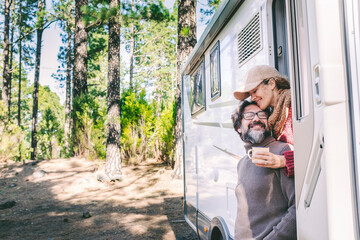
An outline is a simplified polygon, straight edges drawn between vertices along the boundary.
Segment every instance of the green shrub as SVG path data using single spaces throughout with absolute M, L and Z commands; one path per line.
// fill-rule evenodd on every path
M 59 148 L 60 148 L 59 144 L 63 138 L 63 131 L 60 127 L 60 124 L 57 118 L 52 109 L 48 107 L 42 116 L 41 120 L 39 124 L 39 131 L 37 136 L 38 142 L 38 146 L 39 150 L 37 155 L 39 159 L 50 159 L 54 157 L 52 152 L 57 152 L 56 157 L 60 156 L 59 155 Z
M 73 113 L 76 120 L 74 123 L 74 127 L 76 130 L 76 135 L 71 139 L 75 139 L 76 142 L 73 142 L 73 149 L 76 154 L 94 159 L 95 158 L 104 158 L 106 153 L 106 124 L 105 126 L 106 107 L 103 102 L 96 97 L 94 97 L 93 93 L 88 93 L 81 96 L 82 97 L 78 97 L 73 100 Z
M 8 113 L 4 101 L 0 100 L 0 161 L 5 161 L 9 160 L 20 161 L 24 159 L 29 157 L 31 150 L 29 142 L 26 138 L 27 136 L 25 131 L 19 126 L 8 121 Z
M 159 159 L 169 164 L 173 158 L 174 138 L 174 102 L 170 101 L 162 104 L 155 101 L 153 101 L 150 105 L 146 99 L 146 93 L 144 89 L 138 94 L 130 91 L 126 91 L 122 94 L 121 103 L 121 146 L 122 158 L 125 163 L 135 164 L 142 161 L 147 158 L 154 158 Z
M 151 155 L 152 151 L 149 151 L 149 143 L 151 135 L 153 131 L 154 124 L 152 110 L 145 98 L 146 94 L 144 89 L 138 94 L 133 93 L 135 92 L 129 91 L 124 91 L 122 95 L 121 102 L 121 146 L 122 158 L 125 163 L 135 164 L 142 161 Z
M 174 109 L 175 103 L 172 101 L 165 105 L 165 106 L 161 112 L 161 113 L 155 124 L 156 128 L 155 135 L 158 140 L 159 138 L 159 144 L 158 148 L 160 152 L 160 158 L 165 162 L 169 163 L 172 161 L 173 157 L 173 153 L 175 145 L 174 138 L 174 114 L 175 107 Z

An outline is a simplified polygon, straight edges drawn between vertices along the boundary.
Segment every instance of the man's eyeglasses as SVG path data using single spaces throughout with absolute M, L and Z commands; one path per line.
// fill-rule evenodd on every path
M 255 115 L 256 115 L 261 119 L 267 119 L 268 116 L 266 112 L 262 111 L 260 111 L 256 113 L 252 112 L 250 112 L 242 113 L 242 117 L 246 120 L 250 120 L 254 119 Z

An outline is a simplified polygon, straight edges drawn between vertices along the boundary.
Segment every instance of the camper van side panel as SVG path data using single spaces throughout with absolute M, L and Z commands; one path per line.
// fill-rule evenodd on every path
M 184 85 L 184 116 L 185 167 L 186 201 L 194 206 L 210 220 L 219 217 L 223 218 L 230 235 L 233 236 L 236 213 L 236 203 L 235 188 L 237 181 L 236 167 L 239 159 L 246 154 L 241 140 L 237 132 L 232 128 L 231 115 L 234 111 L 238 103 L 233 97 L 233 92 L 242 82 L 246 71 L 254 65 L 270 63 L 268 31 L 266 1 L 262 0 L 244 1 L 232 17 L 213 42 L 209 45 L 202 58 L 205 68 L 206 106 L 204 111 L 191 115 L 192 90 L 191 81 L 185 80 Z M 220 51 L 220 60 L 221 84 L 219 96 L 212 98 L 211 89 L 211 60 L 210 53 L 218 44 Z M 251 50 L 251 55 L 240 54 L 241 50 Z M 198 70 L 196 66 L 188 79 Z
M 194 144 L 194 134 L 193 127 L 191 123 L 191 107 L 190 105 L 191 101 L 190 76 L 182 76 L 183 80 L 183 88 L 182 95 L 183 107 L 182 105 L 183 113 L 183 136 L 184 148 L 183 152 L 184 156 L 184 193 L 185 197 L 184 202 L 185 218 L 191 227 L 196 231 L 196 213 L 198 205 L 197 204 L 197 165 L 196 150 Z

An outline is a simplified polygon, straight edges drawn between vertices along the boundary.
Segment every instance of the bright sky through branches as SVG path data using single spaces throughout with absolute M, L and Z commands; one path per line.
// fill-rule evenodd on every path
M 63 45 L 61 41 L 60 34 L 61 30 L 59 26 L 54 23 L 49 28 L 45 29 L 43 34 L 42 51 L 41 57 L 40 76 L 40 84 L 49 86 L 52 91 L 57 93 L 61 100 L 62 104 L 65 100 L 65 87 L 59 89 L 59 84 L 51 75 L 56 72 L 60 64 L 57 59 L 57 55 L 59 51 L 60 46 Z M 199 39 L 206 26 L 204 23 L 197 22 L 197 38 Z M 164 5 L 172 11 L 175 0 L 165 0 Z M 199 16 L 200 13 L 200 7 L 204 7 L 204 3 L 207 0 L 199 0 L 197 4 L 197 15 Z M 28 77 L 31 83 L 33 82 L 34 78 L 34 69 L 28 73 Z M 46 4 L 48 9 L 50 9 L 52 5 L 51 0 L 46 0 Z M 34 46 L 36 43 L 36 37 L 34 40 Z M 122 47 L 122 53 L 126 52 Z M 126 59 L 126 53 L 125 56 Z
M 42 51 L 41 57 L 40 76 L 40 84 L 49 86 L 52 91 L 57 93 L 60 97 L 62 104 L 65 100 L 65 87 L 59 89 L 59 83 L 55 79 L 50 76 L 56 72 L 60 64 L 57 59 L 57 55 L 59 51 L 59 49 L 62 44 L 61 40 L 60 35 L 61 30 L 59 26 L 54 23 L 50 27 L 45 30 L 43 34 Z M 165 0 L 164 4 L 167 8 L 172 9 L 175 0 Z M 34 81 L 34 69 L 28 73 L 28 77 L 31 83 Z M 52 7 L 51 0 L 46 0 L 46 4 L 48 9 Z M 127 51 L 122 51 L 123 53 Z

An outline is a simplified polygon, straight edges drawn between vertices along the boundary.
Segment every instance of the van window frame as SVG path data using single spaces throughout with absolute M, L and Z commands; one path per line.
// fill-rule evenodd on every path
M 221 95 L 221 71 L 220 52 L 220 41 L 217 41 L 215 45 L 213 47 L 210 52 L 210 84 L 211 100 L 213 101 L 220 97 Z M 214 90 L 214 88 L 215 83 L 216 84 L 218 88 Z M 214 63 L 213 64 L 213 59 L 217 59 L 218 60 Z M 212 57 L 215 56 L 214 58 Z
M 204 56 L 195 69 L 190 75 L 191 93 L 191 113 L 192 117 L 194 117 L 203 112 L 206 111 L 206 88 L 205 69 L 205 59 Z M 198 104 L 201 105 L 196 109 L 194 109 L 194 105 L 196 102 L 197 98 L 195 98 L 194 93 L 195 85 L 197 82 L 201 82 L 201 91 L 203 94 L 203 103 Z M 201 78 L 200 80 L 196 77 L 200 74 Z

